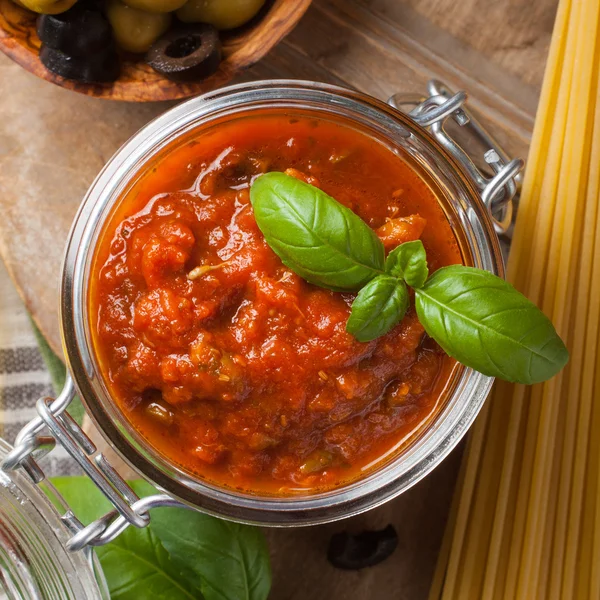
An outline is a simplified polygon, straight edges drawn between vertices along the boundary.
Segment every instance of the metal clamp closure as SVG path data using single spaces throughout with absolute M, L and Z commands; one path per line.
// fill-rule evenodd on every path
M 148 512 L 151 508 L 170 506 L 186 506 L 165 494 L 158 494 L 141 499 L 103 456 L 85 433 L 66 411 L 75 394 L 73 381 L 68 376 L 61 394 L 55 399 L 44 397 L 39 399 L 36 404 L 38 415 L 23 428 L 15 440 L 15 447 L 6 457 L 0 468 L 6 471 L 21 469 L 28 473 L 34 483 L 40 483 L 46 478 L 37 460 L 52 449 L 56 441 L 66 450 L 114 507 L 115 509 L 85 527 L 70 510 L 60 517 L 73 535 L 67 544 L 68 550 L 77 551 L 86 547 L 103 545 L 111 541 L 130 525 L 141 528 L 147 526 L 150 520 Z M 40 435 L 45 427 L 52 436 Z
M 513 213 L 513 201 L 519 190 L 520 181 L 519 174 L 523 169 L 524 161 L 520 159 L 510 159 L 490 134 L 464 105 L 468 96 L 463 90 L 453 94 L 443 83 L 432 79 L 428 84 L 429 97 L 425 98 L 412 95 L 396 94 L 387 101 L 391 106 L 408 114 L 416 123 L 429 130 L 440 144 L 460 163 L 479 190 L 482 200 L 489 210 L 497 233 L 504 235 L 511 225 Z M 466 151 L 446 130 L 445 125 L 450 118 L 467 131 L 475 139 L 489 149 L 484 153 L 483 158 L 490 168 L 491 176 L 479 169 Z

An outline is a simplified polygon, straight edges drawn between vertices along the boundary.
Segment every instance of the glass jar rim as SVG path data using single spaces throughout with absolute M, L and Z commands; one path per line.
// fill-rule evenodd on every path
M 184 503 L 208 513 L 238 521 L 278 526 L 322 523 L 354 515 L 379 505 L 407 490 L 443 460 L 462 437 L 475 418 L 489 392 L 493 379 L 464 367 L 451 397 L 430 425 L 412 445 L 389 462 L 359 480 L 335 489 L 311 495 L 275 498 L 245 494 L 212 485 L 173 467 L 129 426 L 108 393 L 96 364 L 87 315 L 87 281 L 98 236 L 121 190 L 150 158 L 183 134 L 219 117 L 259 108 L 279 106 L 302 106 L 335 114 L 346 113 L 374 131 L 400 139 L 410 138 L 423 158 L 427 156 L 433 166 L 443 171 L 456 196 L 458 224 L 464 231 L 471 249 L 474 265 L 502 276 L 503 268 L 500 250 L 490 217 L 475 188 L 456 161 L 422 128 L 405 115 L 388 105 L 363 94 L 335 86 L 307 81 L 270 80 L 230 86 L 192 99 L 168 111 L 144 127 L 118 150 L 95 180 L 85 197 L 71 229 L 64 261 L 61 288 L 61 328 L 68 367 L 88 413 L 103 436 L 133 468 L 159 487 Z

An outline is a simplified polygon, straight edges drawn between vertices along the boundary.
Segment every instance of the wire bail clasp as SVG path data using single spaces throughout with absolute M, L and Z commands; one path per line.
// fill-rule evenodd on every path
M 149 509 L 160 507 L 185 507 L 182 503 L 162 493 L 140 498 L 107 460 L 77 423 L 72 418 L 66 410 L 75 396 L 75 389 L 71 377 L 67 376 L 64 388 L 56 399 L 41 397 L 36 404 L 37 415 L 18 434 L 12 451 L 7 455 L 0 468 L 7 472 L 21 469 L 27 473 L 34 483 L 39 484 L 45 480 L 45 475 L 38 463 L 39 459 L 50 451 L 56 443 L 63 447 L 110 502 L 115 509 L 88 525 L 82 524 L 72 511 L 68 511 L 60 517 L 72 535 L 66 546 L 69 550 L 74 551 L 105 544 L 113 540 L 130 525 L 140 528 L 146 527 L 150 521 Z M 42 435 L 45 429 L 50 435 Z
M 397 109 L 408 114 L 417 124 L 429 130 L 439 143 L 460 163 L 477 187 L 481 197 L 491 215 L 495 229 L 498 234 L 505 234 L 511 225 L 513 213 L 513 202 L 520 188 L 520 173 L 525 165 L 522 159 L 510 159 L 497 142 L 465 106 L 467 95 L 464 91 L 453 93 L 439 80 L 430 80 L 427 87 L 430 96 L 426 98 L 416 95 L 396 94 L 388 100 L 388 104 Z M 448 133 L 444 127 L 448 119 L 452 119 L 459 127 L 466 129 L 471 136 L 488 149 L 482 156 L 491 173 L 483 173 L 462 146 Z

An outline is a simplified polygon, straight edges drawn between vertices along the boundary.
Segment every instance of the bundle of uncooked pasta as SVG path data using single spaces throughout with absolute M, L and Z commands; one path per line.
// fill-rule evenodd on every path
M 561 0 L 559 6 L 524 182 L 508 268 L 508 279 L 549 315 L 572 355 L 568 367 L 552 380 L 532 387 L 499 383 L 471 433 L 431 593 L 430 600 L 522 600 L 600 598 L 600 391 L 599 317 L 600 313 L 600 2 L 596 0 Z

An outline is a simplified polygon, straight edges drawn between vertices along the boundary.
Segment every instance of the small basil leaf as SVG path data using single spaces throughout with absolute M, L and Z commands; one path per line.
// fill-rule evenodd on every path
M 407 311 L 409 303 L 407 289 L 405 283 L 395 277 L 387 275 L 380 275 L 372 280 L 359 291 L 352 305 L 351 313 L 347 323 L 346 330 L 358 340 L 364 342 L 370 341 L 385 334 L 401 321 Z
M 258 177 L 251 186 L 250 195 L 256 221 L 268 244 L 287 267 L 311 283 L 337 291 L 355 291 L 384 270 L 384 246 L 372 229 L 353 212 L 319 189 L 280 172 L 271 172 Z
M 428 269 L 425 249 L 420 239 L 401 244 L 389 253 L 385 265 L 385 271 L 390 274 L 404 280 L 410 286 L 414 288 L 422 287 L 428 276 Z
M 465 365 L 487 375 L 518 383 L 531 384 L 549 379 L 561 370 L 568 361 L 568 351 L 549 320 L 536 306 L 504 280 L 486 271 L 464 266 L 454 265 L 437 270 L 421 288 L 415 290 L 415 300 L 418 317 L 428 334 L 449 354 Z

